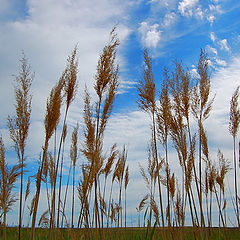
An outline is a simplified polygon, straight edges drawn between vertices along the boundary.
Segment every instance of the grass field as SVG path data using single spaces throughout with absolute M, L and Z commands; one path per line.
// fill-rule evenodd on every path
M 140 228 L 123 228 L 118 230 L 115 228 L 110 228 L 101 230 L 102 239 L 112 240 L 116 239 L 125 240 L 135 239 L 139 240 L 150 239 L 160 240 L 163 239 L 163 229 L 159 228 L 154 229 Z M 214 228 L 211 229 L 211 234 L 209 234 L 209 229 L 205 228 L 202 232 L 202 236 L 199 228 L 197 235 L 197 239 L 209 239 L 216 240 L 227 239 L 236 240 L 240 239 L 240 233 L 239 229 L 235 228 L 228 228 L 224 229 Z M 185 237 L 182 239 L 187 239 L 189 240 L 194 239 L 193 231 L 193 227 L 186 227 L 183 229 L 179 229 L 175 228 L 170 232 L 169 230 L 165 230 L 166 235 L 167 239 L 181 239 L 181 231 L 184 231 L 183 236 Z M 80 229 L 78 230 L 74 230 L 73 239 L 95 239 L 94 229 L 84 230 Z M 42 240 L 49 239 L 49 229 L 36 228 L 36 240 Z M 57 239 L 63 239 L 65 240 L 72 239 L 71 229 L 60 229 L 57 236 Z M 7 230 L 7 240 L 13 240 L 18 239 L 18 228 L 13 227 L 9 227 Z M 30 239 L 31 229 L 27 228 L 22 228 L 22 239 Z M 2 235 L 2 231 L 0 237 L 0 239 Z

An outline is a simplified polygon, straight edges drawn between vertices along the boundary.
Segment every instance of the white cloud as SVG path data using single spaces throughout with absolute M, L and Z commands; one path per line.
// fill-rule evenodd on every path
M 172 9 L 176 6 L 178 1 L 176 0 L 152 0 L 150 1 L 153 5 L 154 3 L 154 7 L 163 8 Z
M 210 39 L 214 42 L 215 42 L 217 38 L 214 32 L 211 32 L 210 35 Z
M 178 9 L 180 12 L 182 16 L 190 17 L 193 16 L 194 12 L 194 10 L 198 2 L 198 0 L 182 0 L 184 1 L 179 2 Z
M 210 53 L 214 53 L 212 54 L 217 55 L 218 54 L 217 49 L 212 47 L 209 45 L 207 45 L 206 50 Z
M 209 6 L 209 10 L 212 12 L 220 13 L 224 13 L 223 12 L 220 5 L 216 5 L 210 4 Z
M 136 82 L 132 81 L 128 81 L 128 80 L 121 79 L 119 89 L 118 87 L 118 91 L 117 94 L 121 94 L 125 93 L 130 89 L 132 89 L 136 87 Z
M 184 1 L 180 1 L 178 5 L 178 9 L 181 15 L 187 17 L 194 17 L 201 20 L 205 19 L 212 25 L 216 19 L 216 14 L 220 14 L 223 13 L 223 12 L 220 5 L 218 4 L 209 4 L 207 8 L 204 8 L 201 4 L 200 6 L 199 0 L 182 0 Z
M 86 25 L 91 26 L 93 23 L 96 27 L 96 23 L 97 24 L 107 23 L 109 19 L 115 16 L 119 16 L 124 13 L 124 9 L 126 5 L 120 3 L 120 1 L 114 1 L 104 0 L 100 2 L 96 0 L 90 1 L 92 2 L 82 0 L 78 1 L 74 0 L 60 0 L 62 1 L 54 0 L 44 0 L 40 1 L 34 0 L 29 0 L 28 3 L 29 8 L 29 12 L 31 16 L 34 21 L 39 23 L 49 25 L 56 24 L 79 25 L 77 26 Z
M 209 66 L 213 67 L 215 69 L 218 67 L 225 67 L 227 66 L 227 62 L 225 60 L 221 59 L 218 57 L 218 53 L 217 49 L 209 45 L 206 46 L 206 50 L 209 54 L 211 59 L 211 62 Z
M 195 79 L 199 78 L 199 74 L 198 73 L 195 65 L 192 65 L 191 68 L 190 72 L 191 76 Z
M 142 43 L 147 47 L 156 47 L 161 38 L 161 32 L 162 31 L 158 30 L 159 25 L 157 24 L 150 25 L 146 22 L 142 22 L 140 25 L 139 29 L 138 29 L 141 35 Z
M 220 14 L 224 13 L 223 12 L 220 5 L 218 3 L 217 5 L 213 4 L 209 4 L 208 9 L 206 9 L 206 17 L 207 21 L 209 21 L 211 25 L 213 24 L 216 19 L 216 15 Z
M 223 40 L 218 41 L 219 47 L 220 45 L 221 50 L 230 51 L 230 47 L 228 45 L 227 39 L 223 39 Z
M 217 58 L 216 57 L 216 61 L 217 65 L 225 67 L 226 65 L 227 67 L 227 62 L 224 60 Z
M 212 25 L 215 20 L 217 18 L 212 14 L 211 14 L 207 16 L 207 19 Z
M 166 28 L 172 25 L 176 22 L 177 18 L 177 17 L 176 13 L 172 12 L 167 13 L 164 17 L 162 26 Z
M 200 8 L 202 7 L 197 7 L 195 11 L 195 15 L 197 19 L 198 18 L 202 20 L 204 17 L 204 13 L 202 9 Z

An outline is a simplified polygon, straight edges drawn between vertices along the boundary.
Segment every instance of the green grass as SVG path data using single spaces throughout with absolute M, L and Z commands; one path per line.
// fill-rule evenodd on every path
M 113 240 L 117 239 L 122 240 L 146 240 L 150 239 L 157 240 L 162 240 L 163 229 L 159 228 L 154 229 L 154 228 L 149 229 L 145 228 L 120 228 L 119 231 L 115 228 L 110 228 L 101 230 L 102 239 Z M 203 231 L 204 239 L 219 240 L 225 239 L 238 240 L 240 239 L 240 230 L 237 228 L 226 228 L 226 230 L 217 228 L 211 228 L 211 235 L 209 235 L 209 231 L 206 227 Z M 74 239 L 80 240 L 83 239 L 95 239 L 95 230 L 91 229 L 87 230 L 80 229 L 78 230 L 74 230 Z M 45 229 L 37 228 L 35 240 L 49 240 L 49 230 Z M 13 227 L 9 227 L 7 230 L 7 240 L 13 240 L 18 239 L 18 228 Z M 58 234 L 57 240 L 58 239 L 66 240 L 71 239 L 71 229 L 61 229 Z M 192 227 L 186 227 L 183 229 L 184 233 L 184 239 L 190 240 L 194 239 L 193 235 L 193 231 Z M 167 230 L 166 231 L 167 240 L 170 234 L 175 239 L 180 239 L 182 229 L 175 228 L 172 234 Z M 22 228 L 22 239 L 29 239 L 30 237 L 31 229 L 27 228 Z M 201 236 L 200 231 L 198 231 L 198 239 L 202 239 Z M 0 234 L 0 239 L 2 239 L 2 228 Z

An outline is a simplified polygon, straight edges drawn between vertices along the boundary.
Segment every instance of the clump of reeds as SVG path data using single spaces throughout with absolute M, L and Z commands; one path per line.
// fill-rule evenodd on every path
M 2 224 L 3 222 L 3 239 L 6 240 L 6 238 L 7 214 L 11 209 L 13 205 L 16 201 L 17 200 L 15 194 L 11 193 L 14 187 L 18 177 L 21 173 L 20 171 L 19 171 L 22 167 L 21 163 L 15 165 L 11 168 L 9 168 L 5 158 L 5 147 L 3 141 L 2 136 L 0 136 L 0 220 L 3 219 Z
M 50 227 L 54 227 L 53 224 L 55 221 L 55 205 L 56 185 L 60 156 L 62 151 L 62 147 L 64 140 L 65 130 L 67 118 L 68 113 L 70 105 L 73 101 L 75 98 L 77 90 L 77 80 L 78 66 L 77 51 L 77 47 L 76 45 L 72 53 L 68 58 L 67 60 L 67 64 L 63 73 L 60 79 L 62 80 L 63 84 L 63 97 L 65 97 L 65 111 L 60 140 L 58 150 L 57 156 L 55 156 L 55 164 L 56 166 L 55 171 L 55 175 L 53 189 L 53 194 L 51 212 L 51 223 Z M 57 230 L 59 227 L 59 211 L 60 211 L 59 207 L 58 207 L 57 218 Z M 60 199 L 58 199 L 58 205 L 59 206 L 60 202 L 59 204 Z
M 64 84 L 63 85 L 63 80 L 60 78 L 59 82 L 53 88 L 47 101 L 46 112 L 44 123 L 45 127 L 45 141 L 39 167 L 38 170 L 36 181 L 36 191 L 33 203 L 32 224 L 31 239 L 34 240 L 35 226 L 37 213 L 40 194 L 41 188 L 42 174 L 46 165 L 49 142 L 49 141 L 53 134 L 58 124 L 60 116 L 60 110 L 62 102 L 62 91 Z
M 107 228 L 109 225 L 109 220 L 116 221 L 118 227 L 123 225 L 122 191 L 126 164 L 127 152 L 125 148 L 119 156 L 113 173 L 110 190 L 108 205 L 106 199 L 106 193 L 107 179 L 114 166 L 114 162 L 117 157 L 116 143 L 112 147 L 108 159 L 103 152 L 104 138 L 104 133 L 108 122 L 111 115 L 114 101 L 119 83 L 118 77 L 119 73 L 118 65 L 116 63 L 116 54 L 119 41 L 114 28 L 111 32 L 109 42 L 103 49 L 98 61 L 97 72 L 95 77 L 94 89 L 97 97 L 95 109 L 91 103 L 91 98 L 86 87 L 85 89 L 84 108 L 84 143 L 81 150 L 87 161 L 82 167 L 83 176 L 78 187 L 79 197 L 82 204 L 79 217 L 78 226 L 80 226 L 84 223 L 86 227 L 96 227 L 95 238 L 102 238 L 104 233 L 101 229 L 104 225 L 104 220 L 106 220 Z M 112 194 L 113 185 L 116 180 L 119 185 L 119 196 L 114 206 Z M 125 177 L 125 194 L 128 181 Z M 101 185 L 101 178 L 103 174 L 104 181 Z M 92 214 L 89 213 L 92 208 Z
M 67 65 L 64 71 L 57 84 L 53 88 L 47 101 L 46 111 L 44 123 L 45 127 L 45 140 L 44 144 L 36 181 L 36 193 L 34 199 L 33 205 L 32 226 L 32 230 L 31 239 L 34 239 L 34 232 L 39 199 L 42 179 L 43 174 L 47 180 L 47 169 L 49 169 L 51 186 L 51 195 L 49 195 L 47 190 L 50 219 L 49 221 L 50 229 L 55 228 L 55 212 L 56 190 L 56 184 L 58 172 L 58 169 L 63 142 L 65 141 L 66 133 L 66 121 L 69 108 L 70 105 L 74 99 L 76 94 L 77 84 L 77 73 L 78 63 L 76 53 L 77 55 L 77 48 L 75 47 L 72 53 L 69 57 L 67 61 Z M 57 127 L 59 123 L 61 112 L 61 108 L 64 98 L 66 104 L 62 130 L 57 155 L 55 149 L 54 151 L 54 155 L 49 154 L 49 161 L 48 158 L 48 150 L 49 142 L 55 131 L 55 145 L 54 150 L 56 147 L 56 133 Z M 57 228 L 59 227 L 60 200 L 59 196 L 58 201 Z M 53 232 L 51 230 L 51 238 Z M 63 157 L 62 162 L 63 164 Z
M 198 63 L 198 76 L 196 84 L 194 82 L 189 72 L 185 70 L 181 62 L 175 62 L 175 68 L 171 76 L 166 68 L 164 71 L 164 78 L 161 85 L 160 98 L 159 104 L 155 103 L 156 93 L 154 78 L 152 71 L 152 60 L 146 49 L 144 55 L 144 59 L 145 63 L 143 71 L 143 78 L 139 82 L 138 88 L 139 96 L 138 104 L 140 108 L 151 116 L 152 122 L 153 150 L 157 162 L 156 167 L 159 173 L 158 162 L 159 157 L 158 155 L 156 133 L 157 132 L 160 141 L 165 151 L 165 161 L 166 177 L 163 182 L 167 189 L 167 205 L 166 216 L 169 228 L 176 221 L 182 227 L 184 226 L 186 206 L 188 200 L 194 232 L 194 238 L 197 239 L 197 230 L 196 226 L 205 226 L 202 198 L 203 191 L 202 174 L 203 169 L 202 159 L 205 159 L 206 167 L 210 160 L 208 146 L 207 135 L 203 123 L 209 116 L 213 104 L 214 98 L 210 99 L 210 92 L 211 86 L 208 65 L 208 58 L 206 53 L 203 49 L 201 51 Z M 177 205 L 182 208 L 179 212 L 181 212 L 181 221 L 171 220 L 171 216 L 170 199 L 171 198 L 170 185 L 170 167 L 168 159 L 168 141 L 171 140 L 175 148 L 182 171 L 182 177 L 181 204 Z M 199 159 L 198 169 L 199 173 L 197 177 L 197 169 L 195 165 L 196 145 L 196 133 L 192 137 L 190 122 L 191 113 L 197 121 L 199 137 L 198 157 Z M 192 189 L 192 181 L 195 180 L 196 187 L 199 204 L 199 211 L 200 219 L 198 219 L 198 213 L 195 200 L 195 195 Z M 143 168 L 139 168 L 143 177 L 148 186 L 150 182 Z M 159 192 L 160 204 L 160 210 L 162 206 L 160 190 Z M 156 126 L 155 119 L 158 121 Z M 163 216 L 163 212 L 160 214 Z

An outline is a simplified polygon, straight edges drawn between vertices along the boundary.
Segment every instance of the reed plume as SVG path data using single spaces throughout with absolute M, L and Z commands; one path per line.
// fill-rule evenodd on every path
M 146 194 L 140 202 L 138 206 L 137 208 L 136 206 L 136 209 L 139 214 L 139 228 L 140 226 L 140 213 L 144 208 L 147 203 L 147 201 L 149 197 L 148 193 L 147 196 Z

